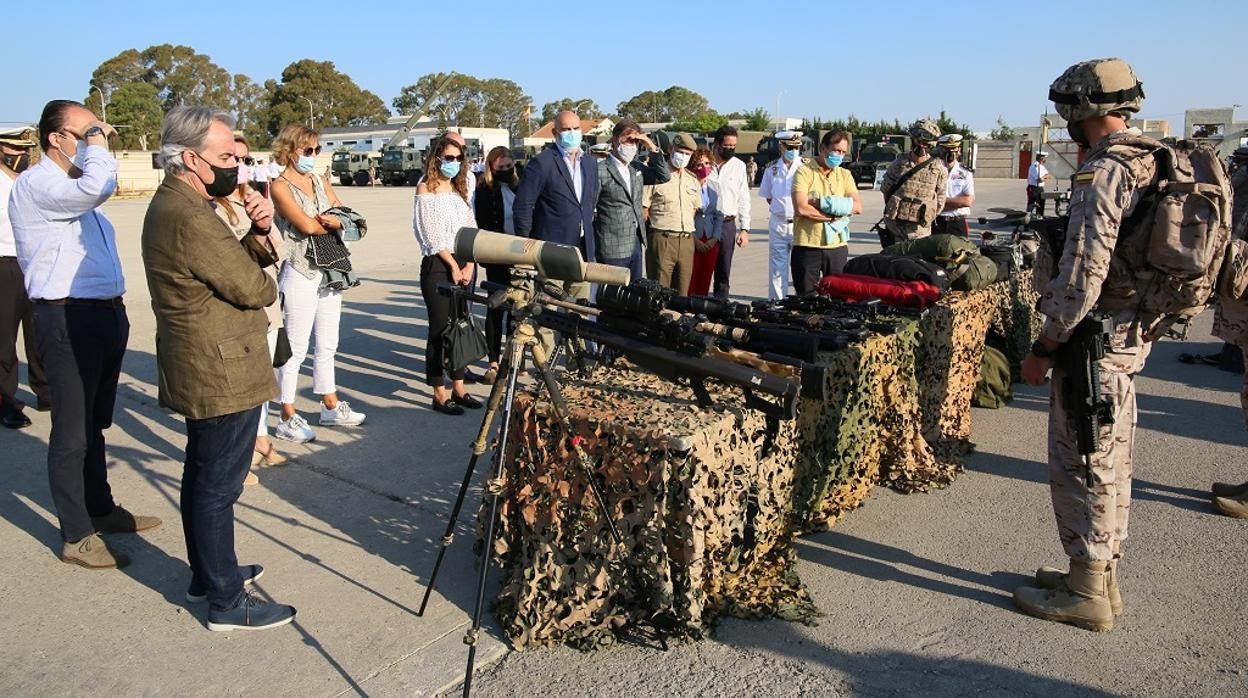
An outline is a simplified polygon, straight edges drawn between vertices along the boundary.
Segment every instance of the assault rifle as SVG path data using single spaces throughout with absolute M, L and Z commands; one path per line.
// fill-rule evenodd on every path
M 1092 456 L 1097 452 L 1101 426 L 1114 423 L 1114 402 L 1101 393 L 1099 361 L 1104 358 L 1114 329 L 1112 318 L 1104 314 L 1090 313 L 1075 329 L 1069 340 L 1057 350 L 1055 364 L 1063 373 L 1061 389 L 1064 397 L 1064 403 L 1070 411 L 1068 418 L 1074 421 L 1078 451 L 1084 457 L 1085 481 L 1088 487 L 1093 487 Z

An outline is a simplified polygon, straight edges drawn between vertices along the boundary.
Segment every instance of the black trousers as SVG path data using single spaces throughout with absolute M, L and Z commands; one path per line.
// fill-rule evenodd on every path
M 712 293 L 716 298 L 728 299 L 730 292 L 730 274 L 736 247 L 736 238 L 739 230 L 737 225 L 737 221 L 724 219 L 721 229 L 721 243 L 715 269 Z
M 47 383 L 37 353 L 32 317 L 32 306 L 27 297 L 22 272 L 15 257 L 0 257 L 0 413 L 19 411 L 24 405 L 16 396 L 18 385 L 18 366 L 17 343 L 18 331 L 20 327 L 28 362 L 28 380 L 40 406 L 45 406 L 49 403 Z
M 796 295 L 803 295 L 813 291 L 823 276 L 841 272 L 848 260 L 848 245 L 844 245 L 834 248 L 821 248 L 798 246 L 792 248 L 790 264 Z
M 425 256 L 421 261 L 420 280 L 421 290 L 428 317 L 428 332 L 425 367 L 427 386 L 444 386 L 444 363 L 443 334 L 450 321 L 453 299 L 438 292 L 438 285 L 452 282 L 450 270 L 438 256 Z M 461 370 L 451 373 L 452 380 L 463 380 L 465 371 Z
M 507 311 L 501 308 L 486 310 L 485 331 L 487 343 L 487 353 L 488 359 L 492 364 L 500 361 Z M 510 282 L 510 267 L 490 264 L 485 266 L 486 276 L 489 281 L 506 285 Z
M 932 225 L 931 231 L 933 235 L 942 234 L 948 234 L 968 238 L 970 231 L 968 218 L 964 216 L 938 216 L 934 221 Z
M 52 423 L 48 454 L 49 482 L 63 537 L 66 541 L 75 542 L 95 532 L 90 516 L 107 516 L 115 507 L 107 477 L 103 431 L 111 425 L 120 370 L 128 339 L 129 325 L 124 306 L 70 303 L 63 305 L 35 302 L 33 313 L 37 351 L 48 378 Z
M 1045 206 L 1045 201 L 1043 198 L 1044 189 L 1037 186 L 1027 185 L 1027 210 L 1034 210 L 1039 216 L 1044 216 Z
M 193 581 L 202 583 L 212 607 L 221 610 L 232 608 L 243 594 L 243 582 L 238 567 L 234 543 L 234 505 L 242 494 L 254 446 L 257 411 L 255 407 L 238 412 L 206 419 L 186 419 L 187 443 L 180 501 L 181 517 Z

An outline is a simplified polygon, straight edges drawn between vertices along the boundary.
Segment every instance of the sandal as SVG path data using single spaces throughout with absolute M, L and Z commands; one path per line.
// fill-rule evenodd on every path
M 272 467 L 284 465 L 288 462 L 288 458 L 275 450 L 271 443 L 266 453 L 254 448 L 252 460 L 253 467 Z

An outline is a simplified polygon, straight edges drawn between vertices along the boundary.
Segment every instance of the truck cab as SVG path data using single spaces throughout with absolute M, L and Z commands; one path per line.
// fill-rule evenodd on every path
M 852 162 L 847 165 L 858 186 L 873 186 L 878 178 L 899 155 L 910 150 L 910 139 L 906 135 L 880 135 L 878 136 L 865 136 L 856 146 L 856 152 Z

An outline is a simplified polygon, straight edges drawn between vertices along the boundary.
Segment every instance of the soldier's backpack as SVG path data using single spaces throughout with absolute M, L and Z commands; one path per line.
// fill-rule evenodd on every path
M 945 291 L 949 288 L 949 278 L 944 268 L 934 263 L 915 257 L 877 253 L 873 254 L 860 255 L 849 260 L 842 271 L 848 274 L 855 274 L 902 281 L 923 281 Z
M 973 242 L 960 236 L 945 234 L 937 234 L 897 243 L 883 250 L 885 254 L 917 257 L 942 266 L 947 272 L 951 290 L 976 290 L 986 287 L 997 280 L 997 267 L 995 262 L 982 256 L 979 247 Z
M 1212 147 L 1184 140 L 1170 146 L 1146 137 L 1118 140 L 1108 151 L 1108 157 L 1121 160 L 1131 156 L 1118 146 L 1132 146 L 1149 150 L 1156 161 L 1156 180 L 1123 227 L 1131 231 L 1126 251 L 1139 280 L 1139 320 L 1146 339 L 1155 340 L 1168 333 L 1186 335 L 1187 324 L 1210 303 L 1227 252 L 1231 226 L 1231 190 L 1224 167 Z M 1179 332 L 1170 332 L 1175 324 L 1182 326 Z
M 972 404 L 977 407 L 996 409 L 1004 406 L 1012 400 L 1011 374 L 1009 361 L 1001 351 L 991 346 L 985 346 L 980 369 L 980 374 L 972 398 Z

